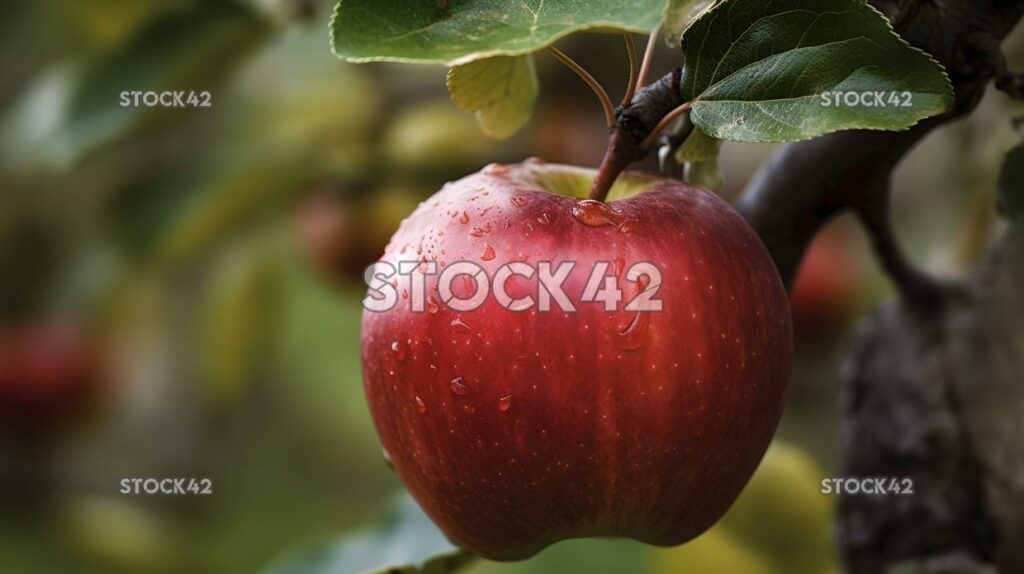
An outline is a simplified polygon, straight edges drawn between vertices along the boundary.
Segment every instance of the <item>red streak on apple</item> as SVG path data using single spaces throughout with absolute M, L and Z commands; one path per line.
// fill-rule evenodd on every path
M 595 172 L 529 160 L 521 165 L 491 167 L 446 186 L 405 220 L 381 258 L 397 267 L 399 260 L 474 261 L 491 276 L 508 262 L 577 262 L 564 286 L 577 311 L 505 310 L 491 295 L 479 309 L 458 313 L 439 301 L 436 274 L 425 277 L 431 312 L 412 312 L 408 300 L 383 313 L 363 311 L 362 352 L 365 390 L 377 429 L 399 475 L 426 512 L 455 543 L 495 561 L 525 559 L 560 539 L 595 536 L 622 536 L 661 546 L 679 545 L 709 528 L 731 505 L 758 465 L 780 420 L 792 362 L 792 329 L 787 295 L 766 248 L 740 215 L 718 197 L 683 183 L 624 173 L 602 208 L 583 203 Z M 649 283 L 624 279 L 626 268 L 644 260 L 661 269 L 663 312 L 637 314 L 620 309 Z M 609 262 L 625 292 L 617 312 L 605 312 L 603 304 L 579 302 L 594 263 Z M 537 276 L 511 278 L 506 285 L 512 298 L 537 293 Z M 399 276 L 399 290 L 411 287 L 409 276 Z M 489 227 L 493 232 L 479 238 L 472 229 Z

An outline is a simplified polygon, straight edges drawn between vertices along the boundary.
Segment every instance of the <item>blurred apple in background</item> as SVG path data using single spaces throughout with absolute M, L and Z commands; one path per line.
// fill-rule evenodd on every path
M 99 396 L 101 362 L 97 343 L 85 327 L 72 321 L 50 319 L 36 323 L 0 326 L 0 429 L 26 437 L 41 438 L 68 429 L 84 419 Z
M 297 236 L 304 254 L 319 274 L 330 280 L 361 284 L 364 270 L 381 256 L 388 241 L 406 216 L 411 213 L 427 194 L 412 186 L 401 183 L 385 183 L 366 196 L 354 197 L 329 189 L 315 192 L 299 205 L 297 217 Z
M 850 323 L 863 303 L 862 299 L 868 283 L 867 272 L 870 254 L 863 249 L 852 220 L 840 220 L 826 227 L 815 239 L 810 246 L 790 290 L 790 296 L 795 336 L 802 341 L 812 341 L 841 333 Z

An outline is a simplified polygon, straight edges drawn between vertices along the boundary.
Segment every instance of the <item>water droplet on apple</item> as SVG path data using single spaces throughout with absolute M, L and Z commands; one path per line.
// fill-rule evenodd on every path
M 527 198 L 520 195 L 516 195 L 511 198 L 511 203 L 516 207 L 521 208 L 527 206 L 529 202 Z
M 482 171 L 483 174 L 497 176 L 506 175 L 508 172 L 508 168 L 502 164 L 493 163 L 484 167 Z
M 450 389 L 455 395 L 462 396 L 468 395 L 470 392 L 470 388 L 462 377 L 455 377 L 450 383 Z
M 430 314 L 435 314 L 439 312 L 439 306 L 433 298 L 432 296 L 428 296 L 426 307 L 427 312 Z
M 512 400 L 511 394 L 503 396 L 499 399 L 498 408 L 500 412 L 506 412 L 510 409 Z
M 430 364 L 429 367 L 431 374 L 437 374 L 439 370 L 437 366 L 433 364 Z
M 648 313 L 644 313 L 638 312 L 628 324 L 620 326 L 617 335 L 614 339 L 615 346 L 620 349 L 625 350 L 634 350 L 638 349 L 643 345 L 646 335 L 650 318 Z
M 457 317 L 450 323 L 451 327 L 458 331 L 463 332 L 470 332 L 470 326 L 463 321 L 461 317 Z
M 494 259 L 496 255 L 494 249 L 490 245 L 486 245 L 483 253 L 481 256 L 481 260 L 486 261 L 490 261 Z
M 426 412 L 426 406 L 422 399 L 416 395 L 415 400 L 417 411 L 422 414 Z
M 476 237 L 482 237 L 483 235 L 491 233 L 493 229 L 492 225 L 489 221 L 485 227 L 475 227 L 470 233 L 471 236 Z
M 468 214 L 464 211 L 460 217 L 459 220 L 461 224 L 468 224 L 469 220 L 469 218 Z
M 390 347 L 395 356 L 398 361 L 404 362 L 406 355 L 406 350 L 398 340 L 393 341 Z
M 591 227 L 598 227 L 610 225 L 620 228 L 627 221 L 624 215 L 620 211 L 616 210 L 609 205 L 600 201 L 587 199 L 576 202 L 572 210 L 573 215 L 578 222 Z

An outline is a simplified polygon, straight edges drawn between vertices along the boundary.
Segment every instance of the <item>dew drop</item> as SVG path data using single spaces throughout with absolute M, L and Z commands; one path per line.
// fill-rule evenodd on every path
M 468 224 L 469 220 L 469 218 L 468 214 L 464 211 L 460 217 L 459 220 L 461 224 Z
M 468 395 L 470 392 L 470 388 L 462 377 L 455 377 L 450 383 L 450 389 L 455 395 L 462 396 Z
M 417 411 L 422 414 L 426 412 L 426 406 L 422 399 L 416 395 L 415 400 Z
M 592 227 L 599 227 L 609 225 L 620 228 L 628 221 L 621 213 L 605 203 L 600 201 L 587 199 L 579 201 L 573 206 L 572 213 L 576 220 L 585 225 Z
M 490 245 L 486 245 L 483 253 L 481 256 L 481 260 L 486 261 L 490 261 L 494 259 L 496 255 L 494 249 Z
M 482 237 L 483 235 L 491 233 L 493 229 L 492 225 L 489 221 L 485 227 L 475 227 L 470 233 L 471 236 L 476 237 Z
M 510 394 L 504 396 L 499 399 L 498 408 L 500 412 L 506 412 L 510 409 L 512 400 L 512 396 Z
M 520 195 L 516 195 L 511 198 L 511 203 L 516 207 L 521 208 L 527 206 L 529 202 L 527 198 Z
M 430 364 L 429 367 L 431 374 L 437 374 L 439 370 L 437 366 L 432 364 Z
M 463 321 L 461 317 L 457 317 L 449 324 L 456 330 L 462 332 L 470 332 L 470 326 Z
M 428 296 L 426 307 L 427 312 L 430 314 L 436 314 L 439 310 L 439 306 L 433 298 L 432 296 Z
M 406 350 L 398 340 L 393 341 L 390 347 L 396 358 L 400 362 L 405 360 L 406 356 Z

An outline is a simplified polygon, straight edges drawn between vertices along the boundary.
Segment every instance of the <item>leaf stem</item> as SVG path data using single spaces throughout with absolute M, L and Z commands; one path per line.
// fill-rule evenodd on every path
M 643 140 L 641 146 L 644 149 L 651 149 L 656 142 L 658 135 L 672 123 L 676 119 L 683 114 L 688 112 L 692 106 L 692 102 L 686 102 L 674 109 L 662 118 L 650 133 Z
M 577 74 L 594 92 L 600 101 L 605 113 L 607 123 L 609 128 L 613 127 L 616 122 L 614 107 L 610 98 L 602 86 L 584 68 L 563 52 L 553 46 L 549 46 L 547 50 L 565 65 Z
M 632 102 L 634 96 L 638 85 L 638 64 L 636 43 L 631 33 L 626 32 L 624 35 L 629 61 L 630 68 L 629 77 L 629 82 L 626 93 L 622 101 L 621 106 L 625 107 Z
M 638 86 L 643 87 L 650 70 L 657 41 L 660 31 L 660 24 L 651 32 L 646 46 L 642 64 L 639 71 L 636 82 Z

